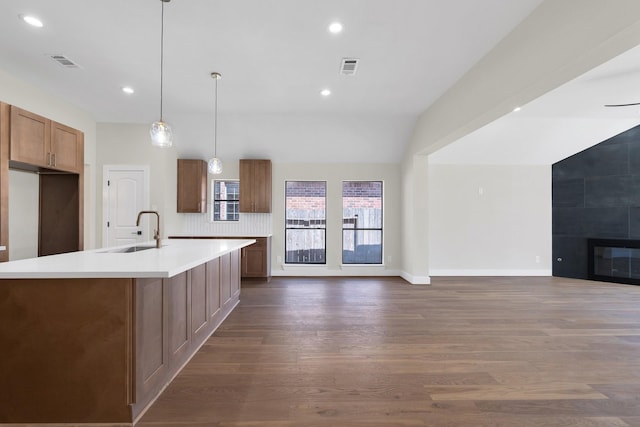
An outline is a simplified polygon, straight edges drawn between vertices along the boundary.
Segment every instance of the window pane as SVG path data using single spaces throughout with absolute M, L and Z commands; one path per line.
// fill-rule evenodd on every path
M 235 180 L 214 180 L 212 197 L 213 201 L 213 221 L 239 221 L 239 181 Z
M 292 227 L 298 228 L 303 227 L 325 227 L 326 203 L 326 183 L 322 181 L 321 182 L 307 181 L 286 181 L 286 210 L 287 228 Z
M 382 197 L 382 181 L 345 181 L 343 185 L 343 264 L 382 264 L 382 218 L 383 214 Z
M 239 202 L 233 202 L 216 201 L 214 204 L 214 221 L 239 221 Z
M 285 185 L 285 199 L 286 209 L 285 228 L 286 232 L 285 247 L 285 263 L 303 263 L 308 264 L 325 263 L 326 209 L 326 181 L 287 181 Z
M 325 229 L 316 230 L 310 229 L 286 229 L 286 252 L 285 263 L 323 264 L 326 262 L 325 251 Z
M 344 228 L 382 228 L 382 182 L 377 181 L 375 182 L 343 182 L 343 216 Z
M 343 264 L 382 264 L 382 230 L 343 230 Z
M 239 200 L 239 181 L 217 181 L 216 179 L 214 186 L 214 200 Z

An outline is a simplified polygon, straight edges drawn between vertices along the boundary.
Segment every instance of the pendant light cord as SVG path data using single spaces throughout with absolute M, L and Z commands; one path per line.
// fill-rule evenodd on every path
M 161 50 L 160 61 L 161 63 L 160 70 L 160 121 L 163 122 L 163 74 L 164 52 L 164 5 L 165 1 L 161 0 L 162 5 L 161 8 Z
M 217 158 L 217 133 L 218 111 L 218 82 L 219 78 L 217 76 L 215 79 L 215 101 L 214 108 L 215 112 L 214 131 L 214 158 Z

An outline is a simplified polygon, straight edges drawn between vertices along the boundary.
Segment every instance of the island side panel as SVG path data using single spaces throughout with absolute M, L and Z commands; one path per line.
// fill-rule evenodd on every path
M 1 279 L 0 284 L 0 348 L 0 381 L 1 423 L 37 423 L 126 422 L 131 420 L 130 408 L 132 388 L 132 315 L 133 281 L 129 279 Z

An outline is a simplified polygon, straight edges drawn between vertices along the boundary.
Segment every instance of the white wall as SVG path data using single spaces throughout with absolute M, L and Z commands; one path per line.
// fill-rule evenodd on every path
M 524 166 L 450 165 L 430 164 L 429 169 L 429 276 L 465 276 L 551 275 L 552 261 L 551 244 L 551 166 Z
M 413 192 L 426 181 L 423 171 L 414 166 L 417 157 L 429 154 L 510 112 L 515 106 L 522 105 L 559 86 L 640 43 L 640 2 L 633 0 L 619 0 L 614 8 L 600 0 L 546 0 L 514 30 L 436 102 L 423 113 L 418 120 L 403 158 L 403 188 L 413 188 Z M 427 252 L 422 246 L 432 240 L 427 232 L 414 231 L 403 234 L 405 252 L 416 253 Z M 421 276 L 425 270 L 431 270 L 428 258 L 414 259 L 406 256 L 402 275 L 408 279 Z M 420 230 L 420 217 L 414 213 L 405 226 L 408 230 Z M 413 209 L 414 200 L 406 196 L 403 202 L 403 209 Z M 426 192 L 416 197 L 429 197 Z
M 103 246 L 104 236 L 103 236 L 105 220 L 103 216 L 103 165 L 148 165 L 150 170 L 150 187 L 149 208 L 158 211 L 160 215 L 160 226 L 163 238 L 181 229 L 181 218 L 176 214 L 177 202 L 177 153 L 175 148 L 160 148 L 151 146 L 149 134 L 149 124 L 122 124 L 100 123 L 97 126 L 98 141 L 97 156 L 97 172 L 96 193 L 100 195 L 96 201 L 99 218 L 98 225 L 99 243 Z
M 177 157 L 207 159 L 207 152 L 185 151 L 176 141 L 171 149 L 153 148 L 150 144 L 147 124 L 110 124 L 102 123 L 97 125 L 99 145 L 97 152 L 98 182 L 97 191 L 102 195 L 102 165 L 107 164 L 150 164 L 151 186 L 150 205 L 160 210 L 163 236 L 185 234 L 222 235 L 244 235 L 254 231 L 260 235 L 272 233 L 272 275 L 398 275 L 401 262 L 401 206 L 400 166 L 396 164 L 282 163 L 274 162 L 272 166 L 273 214 L 242 214 L 240 223 L 231 225 L 210 222 L 210 214 L 176 214 L 177 168 Z M 284 257 L 284 180 L 326 180 L 328 184 L 328 198 L 327 265 L 323 267 L 288 268 L 284 271 L 278 257 Z M 341 267 L 341 241 L 342 237 L 341 180 L 384 180 L 383 200 L 385 205 L 383 230 L 385 265 L 381 267 Z M 228 159 L 222 156 L 224 172 L 219 179 L 239 179 L 239 158 Z M 277 138 L 278 134 L 264 134 L 265 145 Z M 340 143 L 348 145 L 349 134 L 341 136 Z M 98 197 L 98 212 L 102 212 L 102 197 Z M 227 140 L 234 140 L 234 135 L 226 135 Z M 195 138 L 197 130 L 191 130 Z M 247 158 L 257 158 L 254 154 Z M 200 123 L 204 127 L 209 123 Z
M 38 216 L 39 208 L 39 178 L 37 174 L 28 172 L 9 170 L 9 177 L 9 257 L 10 261 L 29 258 L 33 258 L 38 256 L 38 240 L 39 220 Z
M 84 133 L 84 156 L 85 170 L 84 183 L 85 187 L 84 216 L 84 248 L 88 249 L 96 247 L 96 195 L 93 190 L 96 178 L 95 170 L 96 156 L 96 123 L 92 116 L 87 112 L 64 101 L 52 94 L 45 92 L 18 79 L 0 70 L 0 101 L 19 107 L 80 130 Z M 10 175 L 9 179 L 10 193 L 16 193 L 16 188 L 12 184 Z M 11 252 L 12 241 L 10 233 L 9 247 Z M 9 226 L 12 227 L 10 214 Z M 13 215 L 14 221 L 17 215 Z
M 361 275 L 398 275 L 401 262 L 401 206 L 400 167 L 396 164 L 344 164 L 274 163 L 272 188 L 273 194 L 273 206 L 272 213 L 273 227 L 272 250 L 272 276 L 326 275 L 336 276 Z M 327 182 L 327 198 L 326 265 L 320 266 L 305 265 L 301 266 L 283 265 L 285 246 L 284 230 L 285 222 L 285 182 L 295 180 L 315 180 Z M 383 180 L 383 211 L 383 266 L 341 266 L 342 248 L 342 183 L 346 180 Z

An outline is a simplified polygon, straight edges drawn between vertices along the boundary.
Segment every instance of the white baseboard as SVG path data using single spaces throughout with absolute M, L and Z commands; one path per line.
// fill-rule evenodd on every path
M 440 270 L 430 270 L 430 276 L 434 277 L 437 276 L 527 276 L 544 277 L 552 275 L 552 270 L 513 270 L 491 269 L 464 269 L 454 270 L 442 269 Z
M 415 276 L 410 274 L 406 272 L 401 272 L 400 276 L 405 280 L 413 285 L 427 285 L 431 284 L 431 280 L 430 276 Z
M 396 277 L 401 275 L 399 271 L 377 267 L 378 268 L 354 267 L 335 269 L 328 269 L 327 267 L 299 266 L 288 266 L 282 270 L 278 269 L 271 269 L 272 276 L 278 276 L 282 277 L 291 276 L 316 277 L 336 276 L 338 277 L 342 276 L 346 277 L 353 276 L 394 276 Z

